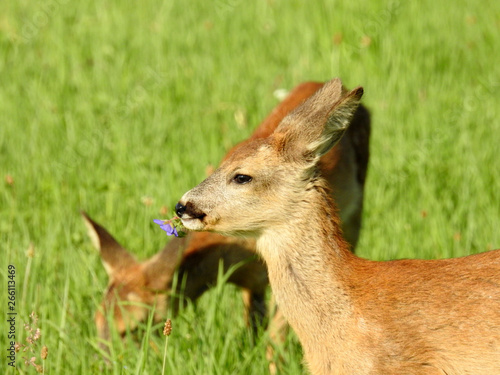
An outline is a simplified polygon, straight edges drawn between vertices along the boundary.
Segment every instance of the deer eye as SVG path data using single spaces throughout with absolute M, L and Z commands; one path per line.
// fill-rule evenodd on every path
M 237 174 L 232 180 L 238 184 L 245 184 L 251 181 L 252 181 L 252 177 L 247 175 L 239 174 Z

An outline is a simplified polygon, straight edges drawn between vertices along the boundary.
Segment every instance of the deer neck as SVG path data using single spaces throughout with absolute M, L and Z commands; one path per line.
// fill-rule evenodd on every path
M 285 224 L 266 229 L 257 240 L 257 247 L 267 264 L 270 283 L 279 307 L 299 337 L 307 355 L 308 348 L 316 348 L 324 346 L 325 340 L 330 341 L 336 337 L 343 337 L 353 313 L 352 303 L 349 296 L 347 280 L 351 262 L 358 260 L 349 250 L 346 242 L 342 239 L 338 216 L 328 190 L 320 184 L 307 192 L 305 197 L 294 204 L 294 212 L 289 214 Z

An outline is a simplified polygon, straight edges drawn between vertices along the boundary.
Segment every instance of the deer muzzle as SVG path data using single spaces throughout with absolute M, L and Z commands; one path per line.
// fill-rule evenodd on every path
M 182 202 L 178 202 L 175 207 L 175 212 L 176 210 L 177 215 L 182 221 L 185 227 L 191 230 L 199 230 L 203 229 L 204 225 L 203 220 L 206 216 L 204 212 L 198 209 L 195 205 L 188 201 L 187 203 L 183 204 Z

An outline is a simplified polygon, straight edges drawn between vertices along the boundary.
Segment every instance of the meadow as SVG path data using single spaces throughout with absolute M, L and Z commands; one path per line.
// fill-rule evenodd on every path
M 272 0 L 160 1 L 128 2 L 93 0 L 83 2 L 8 0 L 0 3 L 0 272 L 1 277 L 0 372 L 8 374 L 36 373 L 35 366 L 25 365 L 23 358 L 35 357 L 47 374 L 161 374 L 164 367 L 166 374 L 265 374 L 268 370 L 265 352 L 269 339 L 265 332 L 254 342 L 243 320 L 243 304 L 237 290 L 221 281 L 195 305 L 189 305 L 172 319 L 173 328 L 164 361 L 165 339 L 160 333 L 163 325 L 144 324 L 136 335 L 128 334 L 124 344 L 116 337 L 106 363 L 100 350 L 93 318 L 108 280 L 99 258 L 88 237 L 79 213 L 82 208 L 107 228 L 141 260 L 157 252 L 167 240 L 152 219 L 169 217 L 180 196 L 203 179 L 208 165 L 216 166 L 229 147 L 246 138 L 278 101 L 274 93 L 309 80 L 323 81 L 339 76 L 349 89 L 362 84 L 365 90 L 363 102 L 372 112 L 371 156 L 366 190 L 363 226 L 357 254 L 372 259 L 459 257 L 500 247 L 500 2 L 491 0 L 445 2 L 429 1 L 298 1 Z M 15 368 L 9 366 L 9 312 L 15 312 L 15 341 L 26 343 L 28 316 L 35 311 L 41 334 L 34 354 L 19 352 Z M 301 349 L 292 332 L 281 350 L 282 364 L 279 374 L 303 374 Z M 7 282 L 15 279 L 15 309 L 10 310 Z M 48 348 L 48 357 L 41 361 L 39 351 L 43 345 Z

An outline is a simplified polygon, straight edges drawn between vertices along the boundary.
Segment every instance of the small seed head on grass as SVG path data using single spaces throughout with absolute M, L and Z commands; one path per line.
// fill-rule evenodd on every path
M 169 337 L 172 331 L 172 324 L 170 319 L 167 319 L 164 328 L 163 333 L 165 337 L 165 341 L 164 352 L 162 370 L 162 375 L 163 375 L 167 372 L 165 372 L 166 368 L 166 362 L 168 345 Z
M 151 197 L 147 196 L 143 196 L 142 198 L 141 196 L 141 201 L 144 206 L 149 207 L 154 203 L 154 199 Z
M 24 362 L 27 366 L 33 366 L 38 373 L 43 373 L 44 369 L 43 366 L 36 363 L 37 357 L 32 355 L 37 352 L 37 348 L 38 342 L 41 337 L 41 330 L 37 326 L 38 321 L 38 317 L 33 311 L 29 316 L 31 322 L 24 324 L 24 327 L 28 334 L 26 338 L 26 344 L 22 344 L 18 343 L 15 344 L 15 351 L 18 352 L 22 350 L 23 354 L 25 352 L 31 353 L 32 356 L 29 358 L 23 356 Z M 48 354 L 48 350 L 47 346 L 43 346 L 40 352 L 40 356 L 42 360 L 46 359 Z
M 12 176 L 10 175 L 6 175 L 5 177 L 5 181 L 7 185 L 12 186 L 14 185 L 14 180 Z
M 163 334 L 166 336 L 170 336 L 170 335 L 172 331 L 172 327 L 171 320 L 169 319 L 167 319 L 165 323 L 164 330 L 163 329 Z
M 30 243 L 28 248 L 26 252 L 26 256 L 29 258 L 33 258 L 35 254 L 35 248 L 33 243 Z M 32 314 L 34 314 L 33 312 Z
M 48 350 L 47 346 L 43 346 L 41 350 L 41 359 L 44 360 L 47 358 L 48 354 Z

